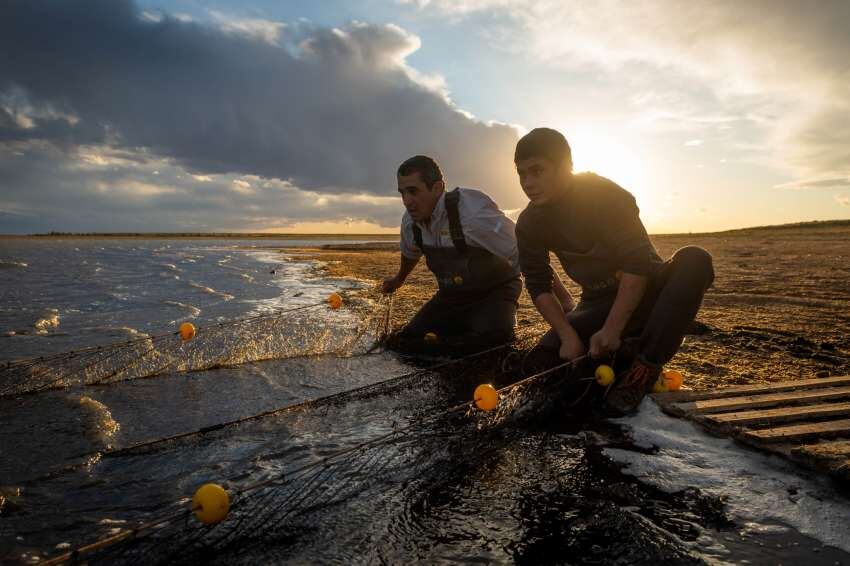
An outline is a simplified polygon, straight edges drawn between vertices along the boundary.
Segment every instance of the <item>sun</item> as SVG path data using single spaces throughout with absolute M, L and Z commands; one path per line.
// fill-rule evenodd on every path
M 634 195 L 642 212 L 642 216 L 646 216 L 652 208 L 648 193 L 647 176 L 645 161 L 633 145 L 628 144 L 625 140 L 614 137 L 603 132 L 596 132 L 588 129 L 564 128 L 571 147 L 575 172 L 589 171 L 610 179 Z

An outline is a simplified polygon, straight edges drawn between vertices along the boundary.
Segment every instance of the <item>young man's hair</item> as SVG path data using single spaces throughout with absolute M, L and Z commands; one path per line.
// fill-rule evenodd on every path
M 540 127 L 533 129 L 519 140 L 516 146 L 514 159 L 515 163 L 532 158 L 543 158 L 557 166 L 566 161 L 568 169 L 572 171 L 572 160 L 570 147 L 565 137 L 559 132 L 553 129 Z
M 441 170 L 435 160 L 430 157 L 423 155 L 416 155 L 404 161 L 399 167 L 397 173 L 398 176 L 408 176 L 414 173 L 419 173 L 420 177 L 428 189 L 430 190 L 436 182 L 443 180 L 443 175 Z

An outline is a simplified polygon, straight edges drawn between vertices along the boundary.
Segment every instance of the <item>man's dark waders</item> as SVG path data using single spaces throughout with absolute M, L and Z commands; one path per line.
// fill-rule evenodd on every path
M 437 279 L 439 290 L 420 310 L 400 333 L 398 338 L 403 349 L 428 350 L 441 345 L 451 349 L 474 350 L 503 343 L 513 338 L 516 318 L 517 301 L 522 289 L 521 279 L 509 262 L 481 247 L 470 245 L 465 240 L 459 214 L 460 191 L 456 189 L 445 194 L 445 203 L 452 242 L 452 247 L 429 246 L 423 245 L 421 228 L 413 224 L 414 240 L 425 256 L 427 265 Z M 428 332 L 436 335 L 436 343 L 431 336 L 426 339 Z

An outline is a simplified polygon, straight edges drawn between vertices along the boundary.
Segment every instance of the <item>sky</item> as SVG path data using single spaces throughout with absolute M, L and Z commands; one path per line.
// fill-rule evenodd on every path
M 413 154 L 431 154 L 442 166 L 448 185 L 482 189 L 513 215 L 526 205 L 512 162 L 515 140 L 533 127 L 558 128 L 571 143 L 577 171 L 595 171 L 633 192 L 650 233 L 699 232 L 800 221 L 850 218 L 850 3 L 845 0 L 681 2 L 677 0 L 618 1 L 436 0 L 293 1 L 259 0 L 1 0 L 0 5 L 0 233 L 202 231 L 321 233 L 397 232 L 402 209 L 394 174 L 399 163 Z

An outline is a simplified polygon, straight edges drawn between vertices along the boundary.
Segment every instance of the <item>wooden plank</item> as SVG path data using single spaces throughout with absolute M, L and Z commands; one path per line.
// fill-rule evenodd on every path
M 806 403 L 813 403 L 850 397 L 850 387 L 829 387 L 810 390 L 803 390 L 784 393 L 779 393 L 719 399 L 712 399 L 673 404 L 669 407 L 678 414 L 729 412 L 739 410 L 755 409 L 769 407 L 783 404 Z
M 845 385 L 850 386 L 850 376 L 836 376 L 824 378 L 817 378 L 761 384 L 736 386 L 712 390 L 697 391 L 683 390 L 658 394 L 654 394 L 654 398 L 661 404 L 678 403 L 689 401 L 712 399 L 769 393 L 776 393 L 793 390 Z
M 742 435 L 748 440 L 767 443 L 778 442 L 789 442 L 802 440 L 809 437 L 842 435 L 843 436 L 850 436 L 850 418 L 816 423 L 794 425 L 758 430 L 745 430 Z
M 818 419 L 850 415 L 850 402 L 842 402 L 800 406 L 784 407 L 772 409 L 749 410 L 729 413 L 711 414 L 704 417 L 709 422 L 717 425 L 738 426 L 767 425 L 777 423 L 811 419 Z

